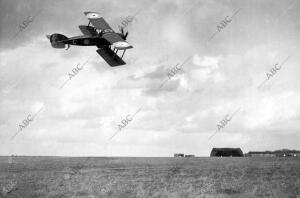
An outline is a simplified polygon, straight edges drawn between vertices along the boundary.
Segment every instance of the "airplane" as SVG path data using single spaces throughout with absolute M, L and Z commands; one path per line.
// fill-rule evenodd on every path
M 79 28 L 84 35 L 72 37 L 69 38 L 62 34 L 55 33 L 51 35 L 45 35 L 49 39 L 53 48 L 63 48 L 67 45 L 66 51 L 71 45 L 86 46 L 95 46 L 99 49 L 96 50 L 99 55 L 112 67 L 124 65 L 126 64 L 122 59 L 126 50 L 134 47 L 126 41 L 127 35 L 128 37 L 128 32 L 124 33 L 123 27 L 120 29 L 120 33 L 116 33 L 109 25 L 99 13 L 95 12 L 84 12 L 85 16 L 87 17 L 89 21 L 88 25 L 79 25 Z M 118 56 L 118 50 L 123 50 L 123 53 L 121 57 Z

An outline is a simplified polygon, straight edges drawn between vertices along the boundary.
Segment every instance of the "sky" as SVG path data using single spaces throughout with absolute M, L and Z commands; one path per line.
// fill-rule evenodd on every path
M 300 149 L 300 71 L 299 62 L 300 0 L 251 0 L 247 1 L 229 0 L 224 1 L 200 0 L 160 0 L 152 1 L 140 0 L 120 1 L 88 0 L 84 1 L 50 0 L 41 1 L 25 0 L 0 0 L 0 155 L 71 156 L 120 156 L 167 157 L 177 153 L 193 154 L 197 156 L 209 156 L 212 147 L 240 147 L 244 152 L 283 149 Z M 93 46 L 86 47 L 72 46 L 67 50 L 53 48 L 45 35 L 59 33 L 69 37 L 81 35 L 78 25 L 87 25 L 88 19 L 83 15 L 85 11 L 99 12 L 116 32 L 127 16 L 136 16 L 124 29 L 129 32 L 127 40 L 133 47 L 125 53 L 124 60 L 127 64 L 120 67 L 110 67 L 96 52 L 97 48 Z M 85 64 L 84 68 L 70 79 L 69 75 L 76 66 Z M 20 25 L 28 19 L 32 20 L 20 32 Z

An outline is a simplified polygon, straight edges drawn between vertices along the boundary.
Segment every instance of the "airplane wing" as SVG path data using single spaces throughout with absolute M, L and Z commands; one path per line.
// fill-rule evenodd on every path
M 102 31 L 106 30 L 110 30 L 110 31 L 114 32 L 107 22 L 104 19 L 99 13 L 93 12 L 84 12 L 84 13 L 89 20 L 95 28 L 96 28 Z
M 106 32 L 108 33 L 104 33 L 102 37 L 108 41 L 113 47 L 117 49 L 122 50 L 133 48 L 133 47 L 122 38 L 121 37 L 121 36 L 114 32 Z
M 91 36 L 97 36 L 98 34 L 95 28 L 90 26 L 88 26 L 80 25 L 79 28 L 84 35 Z
M 103 46 L 97 50 L 97 52 L 111 67 L 120 66 L 126 64 L 122 59 L 107 46 Z
M 83 12 L 95 28 L 101 31 L 102 37 L 103 38 L 107 40 L 114 48 L 122 50 L 128 49 L 133 47 L 123 39 L 120 35 L 113 31 L 113 30 L 100 14 L 95 12 Z

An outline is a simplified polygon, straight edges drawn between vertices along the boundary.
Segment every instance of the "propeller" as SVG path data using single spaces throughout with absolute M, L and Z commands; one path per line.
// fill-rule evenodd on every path
M 124 28 L 122 28 L 124 27 L 120 28 L 122 38 L 123 38 L 125 41 L 128 35 L 128 33 L 127 31 L 124 35 Z

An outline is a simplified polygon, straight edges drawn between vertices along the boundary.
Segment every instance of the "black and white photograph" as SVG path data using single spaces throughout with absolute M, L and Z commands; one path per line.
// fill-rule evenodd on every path
M 0 0 L 0 198 L 300 198 L 300 0 L 83 0 Z

